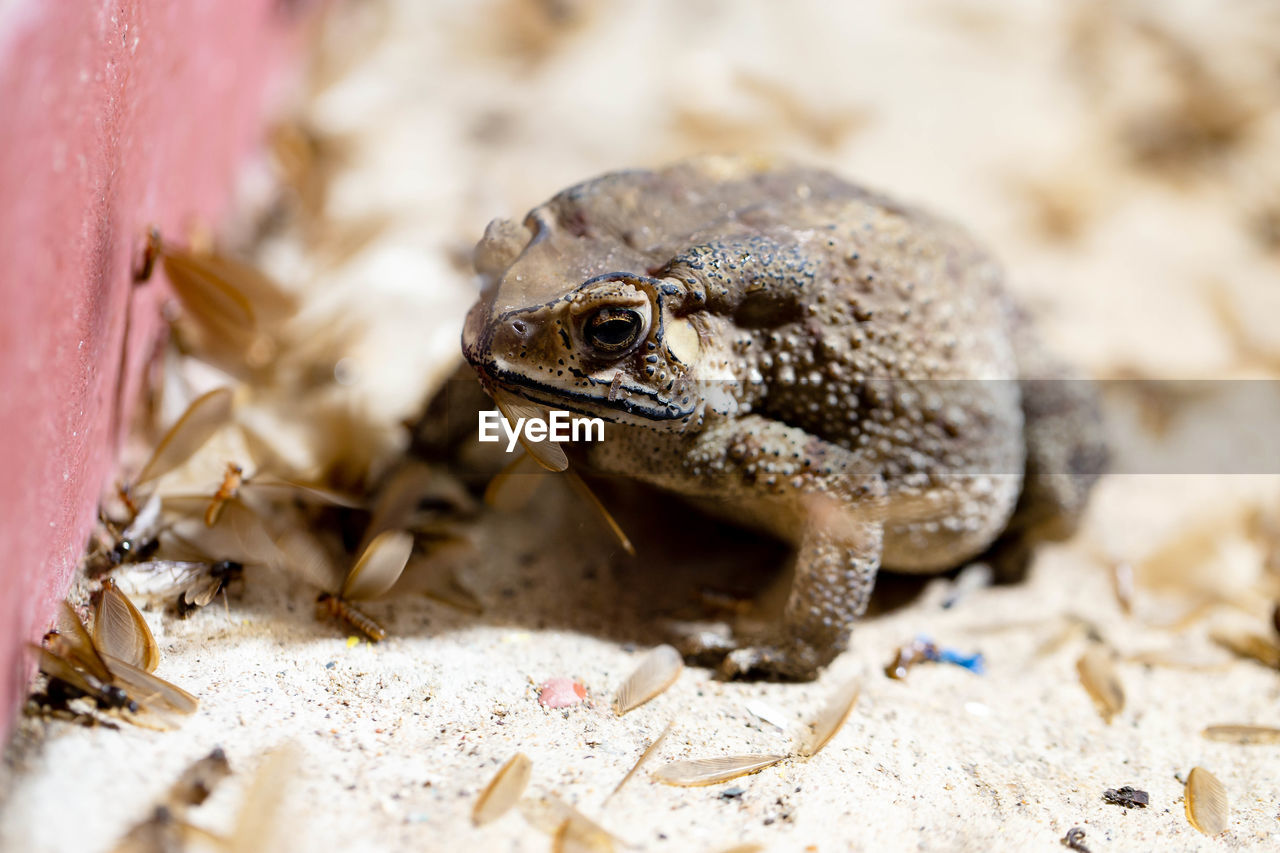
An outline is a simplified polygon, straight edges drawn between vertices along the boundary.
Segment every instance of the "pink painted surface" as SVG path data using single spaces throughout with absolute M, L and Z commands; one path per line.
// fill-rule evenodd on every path
M 99 496 L 110 475 L 118 437 L 112 433 L 136 397 L 141 366 L 157 340 L 161 281 L 134 289 L 130 283 L 131 256 L 149 222 L 178 235 L 194 222 L 215 223 L 225 206 L 237 166 L 259 143 L 265 111 L 298 44 L 295 4 L 271 0 L 0 0 L 0 343 L 0 736 L 23 693 L 28 668 L 21 643 L 44 632 L 54 603 L 64 595 L 93 523 Z M 127 369 L 120 371 L 128 299 L 133 299 Z

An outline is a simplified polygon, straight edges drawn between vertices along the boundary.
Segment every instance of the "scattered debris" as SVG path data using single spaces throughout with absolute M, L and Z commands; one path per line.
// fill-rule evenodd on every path
M 1104 801 L 1127 808 L 1145 808 L 1149 803 L 1149 797 L 1148 792 L 1128 786 L 1124 786 L 1118 789 L 1106 789 L 1103 794 Z
M 940 662 L 959 666 L 979 675 L 985 674 L 985 659 L 981 652 L 968 655 L 953 649 L 940 647 L 927 637 L 920 636 L 909 643 L 899 648 L 894 659 L 886 666 L 885 672 L 888 677 L 901 680 L 905 678 L 910 668 L 921 662 Z
M 1062 845 L 1078 853 L 1091 853 L 1090 849 L 1083 843 L 1085 838 L 1085 832 L 1083 828 L 1077 826 L 1069 829 L 1061 840 Z
M 579 704 L 586 699 L 586 690 L 583 685 L 569 677 L 554 677 L 543 682 L 539 687 L 539 704 L 550 709 L 566 708 Z
M 990 587 L 994 581 L 994 570 L 989 564 L 982 562 L 974 562 L 963 568 L 957 575 L 952 583 L 941 605 L 945 609 L 951 609 L 964 599 L 976 591 Z

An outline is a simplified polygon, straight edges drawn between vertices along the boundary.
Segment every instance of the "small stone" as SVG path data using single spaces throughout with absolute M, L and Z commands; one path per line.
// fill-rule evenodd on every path
M 539 703 L 544 707 L 551 709 L 557 709 L 569 707 L 579 704 L 586 699 L 586 690 L 583 685 L 568 677 L 556 677 L 544 681 L 539 687 Z

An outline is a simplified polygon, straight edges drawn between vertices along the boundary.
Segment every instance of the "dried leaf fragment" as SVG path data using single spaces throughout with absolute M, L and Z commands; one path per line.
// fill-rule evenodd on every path
M 1226 791 L 1221 782 L 1208 771 L 1201 767 L 1195 767 L 1188 773 L 1185 791 L 1185 806 L 1187 817 L 1192 826 L 1206 835 L 1215 836 L 1226 830 L 1229 823 L 1229 806 Z
M 477 827 L 488 823 L 503 815 L 519 800 L 531 777 L 532 764 L 530 759 L 522 753 L 517 753 L 502 766 L 478 797 L 472 813 L 472 822 Z
M 757 772 L 781 761 L 788 756 L 775 754 L 749 754 L 672 762 L 658 769 L 654 775 L 658 780 L 670 785 L 691 787 L 714 784 Z
M 637 667 L 623 683 L 615 696 L 614 707 L 617 714 L 622 715 L 642 705 L 666 690 L 677 680 L 683 669 L 683 660 L 679 652 L 672 646 L 664 644 L 656 647 L 646 654 Z
M 1100 644 L 1092 644 L 1077 663 L 1077 669 L 1081 683 L 1093 701 L 1100 715 L 1108 723 L 1123 709 L 1125 701 L 1124 691 L 1116 673 L 1111 655 L 1108 649 Z
M 805 757 L 810 757 L 818 753 L 844 724 L 852 710 L 860 694 L 860 682 L 851 680 L 840 687 L 832 694 L 810 727 L 811 735 L 799 749 L 798 754 Z
M 1269 726 L 1241 724 L 1223 724 L 1207 726 L 1201 733 L 1206 739 L 1243 745 L 1275 745 L 1280 744 L 1280 728 Z

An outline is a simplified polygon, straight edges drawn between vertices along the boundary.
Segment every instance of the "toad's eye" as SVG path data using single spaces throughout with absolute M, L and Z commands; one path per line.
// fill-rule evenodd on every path
M 584 328 L 584 335 L 588 343 L 593 347 L 604 352 L 613 353 L 623 350 L 631 346 L 641 334 L 643 323 L 640 313 L 635 310 L 627 308 L 606 307 L 595 312 L 587 321 Z

